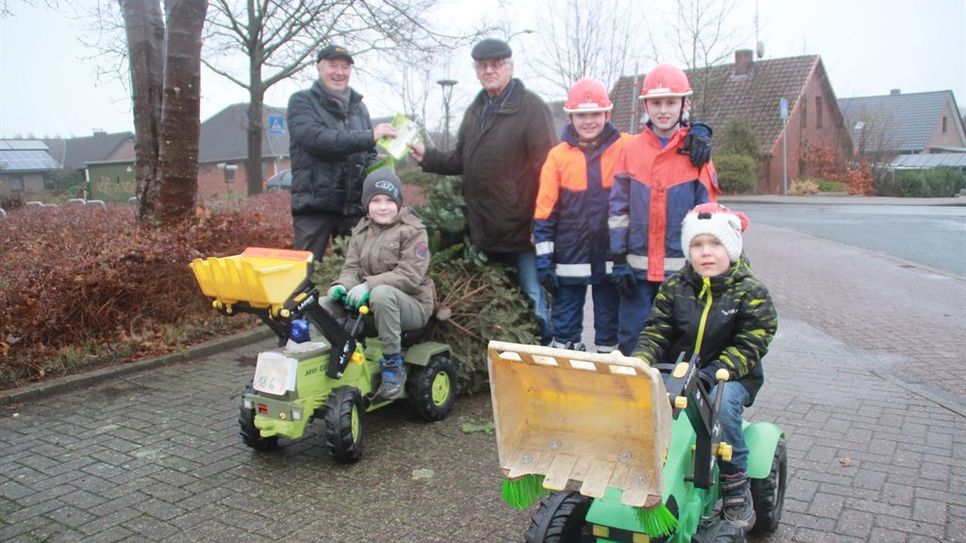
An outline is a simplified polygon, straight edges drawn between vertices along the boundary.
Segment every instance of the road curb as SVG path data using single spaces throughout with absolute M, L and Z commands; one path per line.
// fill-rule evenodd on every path
M 216 353 L 257 342 L 274 336 L 272 330 L 264 326 L 216 339 L 188 348 L 183 351 L 123 364 L 114 365 L 91 371 L 56 378 L 26 385 L 22 387 L 0 391 L 0 406 L 18 403 L 83 387 L 102 382 L 122 376 L 170 365 L 196 360 Z

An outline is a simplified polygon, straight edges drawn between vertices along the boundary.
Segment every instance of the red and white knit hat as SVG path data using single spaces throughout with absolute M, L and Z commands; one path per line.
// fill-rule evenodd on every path
M 685 258 L 689 260 L 689 249 L 692 239 L 701 234 L 710 234 L 717 238 L 725 248 L 732 262 L 736 262 L 742 253 L 742 231 L 746 230 L 749 224 L 749 218 L 743 213 L 733 211 L 717 203 L 705 203 L 694 207 L 686 216 L 682 224 L 681 245 Z

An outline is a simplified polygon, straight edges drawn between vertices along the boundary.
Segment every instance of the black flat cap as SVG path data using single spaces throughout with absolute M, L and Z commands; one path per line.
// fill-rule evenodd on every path
M 488 38 L 481 41 L 474 46 L 471 53 L 472 58 L 477 61 L 490 60 L 495 60 L 508 58 L 512 56 L 512 51 L 508 43 L 498 39 Z
M 320 50 L 317 55 L 317 63 L 324 59 L 329 60 L 338 58 L 342 58 L 346 60 L 351 64 L 354 64 L 352 57 L 346 49 L 340 46 L 334 45 L 328 45 Z

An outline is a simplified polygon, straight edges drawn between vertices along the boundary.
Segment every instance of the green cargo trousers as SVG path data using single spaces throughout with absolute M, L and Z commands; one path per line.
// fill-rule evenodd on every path
M 401 335 L 403 331 L 413 330 L 426 326 L 430 316 L 416 299 L 394 287 L 386 285 L 380 285 L 371 290 L 368 304 L 375 323 L 376 329 L 382 343 L 383 354 L 395 354 L 401 352 Z M 337 318 L 343 317 L 346 313 L 342 303 L 326 298 L 322 301 L 323 308 Z

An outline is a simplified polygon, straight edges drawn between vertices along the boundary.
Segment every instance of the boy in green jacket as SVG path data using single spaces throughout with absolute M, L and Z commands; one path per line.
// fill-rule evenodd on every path
M 723 504 L 722 517 L 738 527 L 748 531 L 754 526 L 755 516 L 749 482 L 746 474 L 748 453 L 742 429 L 743 407 L 751 405 L 763 381 L 762 360 L 777 329 L 777 314 L 767 288 L 752 276 L 748 261 L 742 252 L 742 231 L 747 227 L 748 219 L 743 213 L 736 213 L 717 203 L 705 203 L 692 208 L 683 221 L 681 239 L 686 262 L 679 272 L 667 278 L 660 286 L 634 355 L 650 364 L 674 362 L 680 352 L 700 354 L 702 381 L 712 383 L 710 398 L 716 398 L 717 386 L 714 375 L 718 369 L 725 368 L 731 377 L 724 384 L 720 416 L 723 440 L 733 446 L 732 460 L 719 462 Z
M 362 203 L 368 214 L 353 228 L 344 266 L 339 276 L 330 286 L 322 306 L 334 316 L 344 314 L 343 299 L 356 308 L 368 302 L 382 345 L 383 357 L 380 361 L 382 380 L 374 398 L 389 400 L 399 397 L 406 378 L 401 351 L 401 335 L 403 331 L 424 328 L 433 312 L 435 293 L 433 280 L 427 276 L 430 257 L 427 232 L 420 220 L 402 205 L 401 181 L 392 169 L 381 168 L 368 175 L 363 184 Z

